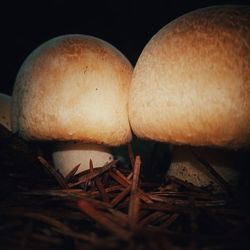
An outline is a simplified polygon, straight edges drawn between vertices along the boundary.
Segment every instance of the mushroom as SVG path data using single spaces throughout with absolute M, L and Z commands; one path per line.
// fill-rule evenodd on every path
M 9 130 L 11 130 L 11 111 L 11 96 L 1 93 L 0 94 L 0 108 L 1 106 L 0 113 L 0 123 Z
M 132 74 L 132 66 L 122 53 L 105 41 L 91 36 L 81 35 L 66 35 L 57 37 L 46 42 L 33 51 L 24 62 L 18 73 L 14 87 L 13 95 L 12 127 L 14 132 L 18 132 L 20 136 L 27 140 L 53 141 L 55 146 L 53 156 L 55 166 L 64 176 L 77 165 L 81 164 L 78 172 L 89 168 L 89 160 L 92 159 L 94 167 L 100 167 L 114 158 L 106 146 L 117 146 L 128 143 L 132 138 L 127 111 L 127 105 L 128 89 Z
M 132 130 L 140 138 L 175 144 L 228 148 L 235 149 L 248 146 L 250 142 L 250 23 L 250 6 L 212 6 L 187 13 L 166 25 L 150 40 L 142 52 L 135 67 L 129 93 L 129 118 Z
M 236 187 L 238 184 L 240 179 L 239 168 L 236 160 L 237 156 L 235 151 L 221 148 L 195 147 L 187 146 L 173 146 L 172 158 L 171 163 L 168 172 L 168 176 L 173 176 L 184 181 L 191 183 L 196 186 L 200 187 L 211 186 L 214 190 L 219 191 L 223 191 L 223 187 L 221 185 L 207 168 L 203 164 L 199 159 L 201 159 L 207 163 L 232 187 Z
M 60 171 L 65 177 L 70 171 L 70 170 L 77 166 L 77 165 L 81 164 L 79 167 L 77 172 L 83 171 L 89 168 L 89 163 L 91 158 L 94 167 L 102 167 L 107 163 L 111 162 L 114 158 L 111 152 L 107 146 L 95 144 L 88 144 L 81 142 L 60 142 L 55 144 L 54 149 L 52 155 L 53 162 L 56 168 L 60 170 Z

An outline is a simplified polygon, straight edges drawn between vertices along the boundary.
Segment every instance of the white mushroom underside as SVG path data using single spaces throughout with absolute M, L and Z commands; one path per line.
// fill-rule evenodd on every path
M 102 145 L 91 144 L 87 144 L 80 142 L 61 142 L 56 145 L 52 157 L 55 167 L 65 176 L 75 167 L 80 164 L 79 168 L 77 173 L 85 170 L 89 169 L 89 164 L 91 158 L 94 168 L 103 166 L 107 163 L 113 160 L 113 157 L 108 148 Z

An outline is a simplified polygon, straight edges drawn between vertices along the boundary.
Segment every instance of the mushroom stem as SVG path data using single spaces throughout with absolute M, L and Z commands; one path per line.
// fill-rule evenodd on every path
M 192 152 L 193 149 L 201 158 L 208 162 L 211 167 L 232 187 L 236 187 L 239 181 L 240 176 L 239 170 L 235 165 L 235 156 L 234 152 L 216 148 L 195 147 L 181 146 L 175 146 L 173 151 L 173 155 L 172 162 L 170 166 L 168 171 L 168 175 L 176 177 L 184 181 L 186 181 L 200 187 L 205 186 L 212 185 L 216 191 L 222 191 L 222 186 L 218 182 L 214 176 L 209 172 L 195 156 Z
M 81 142 L 59 142 L 55 147 L 52 154 L 52 158 L 55 166 L 65 177 L 76 165 L 81 164 L 77 172 L 80 172 L 89 169 L 89 163 L 91 158 L 94 167 L 101 167 L 107 163 L 113 160 L 113 156 L 110 151 L 106 146 L 94 144 L 88 144 Z

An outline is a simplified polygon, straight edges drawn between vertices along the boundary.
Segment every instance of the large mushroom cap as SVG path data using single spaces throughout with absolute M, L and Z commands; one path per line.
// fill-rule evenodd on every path
M 178 18 L 164 27 L 152 38 L 144 49 L 136 65 L 133 75 L 129 97 L 129 117 L 132 128 L 136 135 L 142 138 L 181 144 L 202 145 L 233 147 L 243 146 L 250 143 L 250 6 L 214 6 L 207 8 L 196 10 Z
M 131 133 L 128 120 L 127 107 L 128 88 L 130 83 L 132 72 L 132 67 L 128 60 L 116 49 L 105 41 L 90 36 L 80 35 L 65 35 L 53 39 L 43 44 L 31 53 L 20 68 L 15 84 L 13 94 L 13 98 L 12 127 L 14 132 L 18 131 L 21 136 L 27 139 L 45 140 L 78 141 L 110 145 L 118 145 L 123 144 L 131 140 Z

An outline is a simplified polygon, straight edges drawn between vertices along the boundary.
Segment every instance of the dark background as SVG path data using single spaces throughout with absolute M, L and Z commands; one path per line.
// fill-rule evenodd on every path
M 0 29 L 1 69 L 0 92 L 8 94 L 11 94 L 16 75 L 21 64 L 31 51 L 47 40 L 59 35 L 65 34 L 76 33 L 92 35 L 105 40 L 112 44 L 125 54 L 134 66 L 137 59 L 145 45 L 156 32 L 170 21 L 183 14 L 195 9 L 208 6 L 222 4 L 250 4 L 249 1 L 189 1 L 185 0 L 181 1 L 160 1 L 154 0 L 146 1 L 119 1 L 107 0 L 99 1 L 95 0 L 81 1 L 51 0 L 17 1 L 9 0 L 8 2 L 0 4 Z

